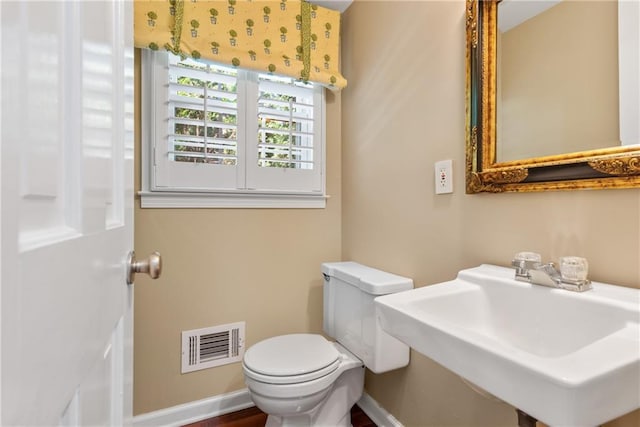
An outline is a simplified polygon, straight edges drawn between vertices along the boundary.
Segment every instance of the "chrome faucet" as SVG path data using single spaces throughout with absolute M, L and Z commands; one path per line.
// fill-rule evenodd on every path
M 586 260 L 573 257 L 566 257 L 566 259 L 574 262 L 578 259 L 583 261 L 583 274 L 575 274 L 575 268 L 568 268 L 568 273 L 563 275 L 553 262 L 543 263 L 539 254 L 528 252 L 517 253 L 512 262 L 512 266 L 515 267 L 515 279 L 521 281 L 528 282 L 534 284 L 580 292 L 586 291 L 592 289 L 591 282 L 586 277 Z

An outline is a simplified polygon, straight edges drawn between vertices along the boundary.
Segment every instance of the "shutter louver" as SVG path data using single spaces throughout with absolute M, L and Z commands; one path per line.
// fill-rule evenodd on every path
M 183 60 L 175 56 L 170 56 L 169 69 L 169 159 L 176 162 L 187 162 L 230 165 L 237 165 L 237 123 L 238 109 L 236 87 L 237 89 L 237 73 L 234 69 L 202 63 L 187 59 Z
M 262 167 L 281 168 L 314 169 L 314 91 L 313 86 L 287 78 L 281 78 L 268 75 L 259 75 L 258 121 L 258 165 Z

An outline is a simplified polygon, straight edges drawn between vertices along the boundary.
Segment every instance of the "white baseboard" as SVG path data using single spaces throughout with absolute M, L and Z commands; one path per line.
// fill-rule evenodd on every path
M 247 389 L 237 391 L 208 398 L 136 416 L 133 419 L 133 427 L 176 427 L 241 410 L 254 406 Z M 378 427 L 404 427 L 400 422 L 383 408 L 372 398 L 365 392 L 357 404 Z
M 176 427 L 237 411 L 254 406 L 247 389 L 243 389 L 237 391 L 179 405 L 152 412 L 139 415 L 133 418 L 133 427 Z
M 365 392 L 357 403 L 357 404 L 370 419 L 379 427 L 405 427 L 397 419 L 383 408 L 370 396 Z

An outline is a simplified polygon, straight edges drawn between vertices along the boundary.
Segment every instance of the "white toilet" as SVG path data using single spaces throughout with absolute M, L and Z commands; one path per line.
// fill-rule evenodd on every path
M 374 298 L 381 295 L 412 289 L 413 280 L 351 262 L 322 263 L 322 271 L 324 278 L 324 319 L 323 326 L 325 333 L 338 341 L 333 343 L 316 334 L 297 334 L 278 336 L 261 341 L 246 350 L 243 360 L 244 376 L 252 399 L 258 408 L 268 414 L 266 427 L 281 426 L 351 426 L 350 409 L 360 398 L 363 391 L 365 366 L 375 373 L 381 373 L 406 366 L 409 361 L 409 347 L 382 331 L 375 317 Z

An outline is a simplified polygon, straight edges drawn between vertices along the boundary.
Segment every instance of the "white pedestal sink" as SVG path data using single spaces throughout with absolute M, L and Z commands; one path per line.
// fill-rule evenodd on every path
M 455 280 L 376 298 L 376 313 L 384 330 L 426 356 L 524 412 L 552 426 L 596 426 L 640 407 L 640 290 L 594 282 L 592 291 L 578 293 L 515 281 L 513 269 L 489 265 L 461 271 Z

